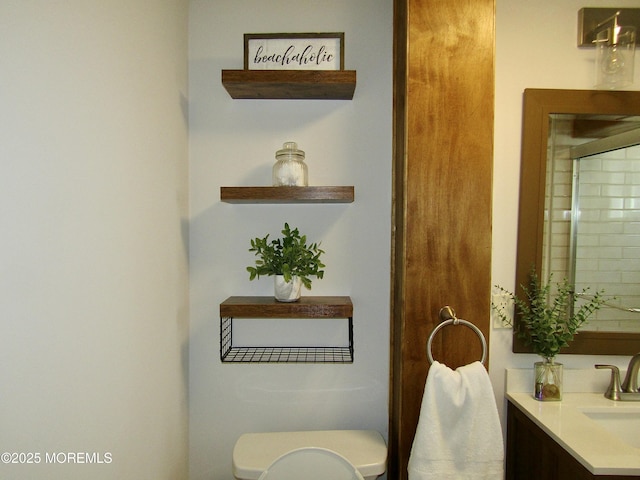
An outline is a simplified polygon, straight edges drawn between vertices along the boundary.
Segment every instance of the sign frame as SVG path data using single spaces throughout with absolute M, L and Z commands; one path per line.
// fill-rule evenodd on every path
M 344 70 L 344 32 L 330 32 L 322 33 L 244 33 L 244 70 Z

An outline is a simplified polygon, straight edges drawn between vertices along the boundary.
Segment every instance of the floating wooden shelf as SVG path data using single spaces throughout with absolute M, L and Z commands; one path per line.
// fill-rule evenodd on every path
M 356 84 L 356 71 L 350 70 L 322 71 L 302 70 L 222 70 L 222 84 L 233 99 L 299 99 L 352 100 Z
M 277 302 L 273 296 L 232 296 L 220 304 L 220 316 L 226 316 L 240 318 L 347 318 L 353 316 L 353 307 L 350 297 L 346 296 L 302 296 L 297 302 Z
M 349 296 L 304 296 L 298 302 L 285 303 L 276 301 L 274 297 L 256 296 L 232 296 L 220 304 L 220 358 L 223 363 L 353 363 L 353 305 Z M 233 318 L 275 318 L 327 319 L 344 318 L 348 319 L 349 337 L 347 346 L 313 346 L 309 347 L 281 346 L 272 346 L 250 347 L 233 345 Z
M 221 187 L 220 191 L 221 201 L 229 203 L 324 203 L 352 203 L 354 200 L 354 186 L 313 186 L 311 187 Z

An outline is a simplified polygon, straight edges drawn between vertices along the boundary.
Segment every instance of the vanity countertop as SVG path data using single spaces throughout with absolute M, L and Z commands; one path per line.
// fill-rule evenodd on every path
M 604 397 L 602 393 L 580 392 L 564 392 L 562 402 L 543 402 L 536 400 L 530 392 L 509 391 L 508 387 L 506 397 L 545 432 L 566 450 L 594 475 L 640 475 L 640 448 L 634 448 L 611 433 L 604 427 L 589 419 L 582 411 L 589 410 L 617 410 L 624 409 L 638 411 L 640 407 L 640 402 L 615 402 Z

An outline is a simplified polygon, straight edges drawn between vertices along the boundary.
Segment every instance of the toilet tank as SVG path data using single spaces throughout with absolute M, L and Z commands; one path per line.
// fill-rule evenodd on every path
M 372 480 L 383 474 L 386 468 L 387 448 L 383 438 L 377 431 L 369 430 L 333 430 L 325 431 L 250 433 L 242 435 L 237 441 L 233 451 L 233 474 L 237 480 L 257 480 L 262 473 L 279 457 L 293 450 L 308 447 L 324 448 L 335 452 L 346 458 L 360 473 L 367 480 Z

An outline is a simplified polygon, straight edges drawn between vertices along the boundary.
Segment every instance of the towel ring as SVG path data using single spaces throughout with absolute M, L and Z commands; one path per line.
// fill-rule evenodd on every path
M 485 337 L 479 328 L 472 323 L 465 320 L 459 319 L 455 316 L 455 312 L 449 306 L 445 306 L 440 311 L 439 316 L 442 321 L 443 322 L 436 326 L 430 335 L 427 342 L 427 356 L 431 365 L 434 361 L 432 354 L 432 343 L 435 336 L 438 331 L 445 326 L 450 325 L 463 325 L 472 329 L 478 336 L 482 345 L 482 354 L 481 363 L 485 364 L 487 352 L 487 346 Z

